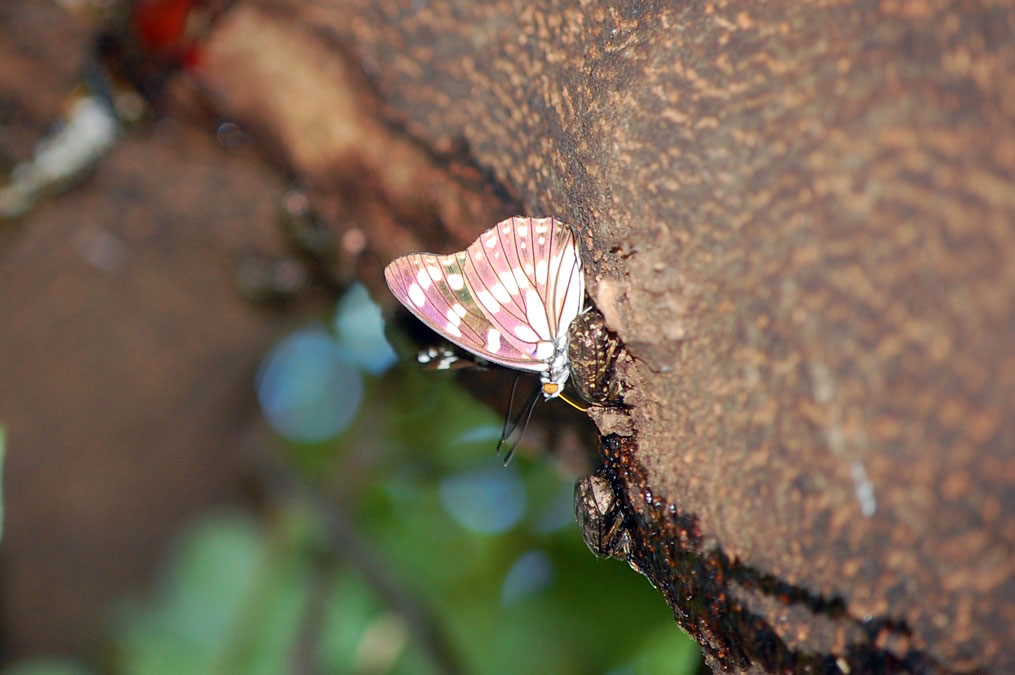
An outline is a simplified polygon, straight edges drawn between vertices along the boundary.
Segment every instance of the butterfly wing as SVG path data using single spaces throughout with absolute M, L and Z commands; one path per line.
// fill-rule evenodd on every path
M 574 235 L 570 227 L 556 219 L 513 218 L 502 222 L 481 235 L 466 251 L 465 279 L 493 326 L 500 331 L 503 340 L 537 360 L 546 361 L 552 358 L 556 343 L 566 336 L 567 327 L 580 311 L 584 295 L 584 280 Z
M 403 256 L 390 263 L 385 270 L 385 279 L 390 290 L 406 308 L 436 332 L 465 350 L 498 364 L 517 369 L 538 372 L 545 369 L 545 364 L 533 360 L 532 355 L 517 349 L 512 343 L 500 340 L 500 334 L 489 320 L 465 281 L 463 266 L 467 258 L 466 251 L 452 255 L 442 256 L 426 253 L 419 253 Z
M 554 335 L 558 338 L 566 337 L 570 324 L 582 311 L 584 299 L 584 276 L 574 233 L 569 226 L 552 219 L 546 219 L 552 221 L 548 243 L 547 281 L 543 291 L 545 299 L 544 303 L 550 312 L 549 321 Z M 536 264 L 536 281 L 540 282 L 540 266 Z M 537 260 L 542 259 L 541 251 L 535 253 Z
M 569 226 L 553 218 L 534 219 L 516 217 L 504 221 L 485 232 L 464 251 L 446 256 L 423 253 L 404 256 L 387 265 L 385 275 L 389 288 L 406 307 L 434 330 L 460 347 L 500 365 L 535 372 L 548 371 L 558 345 L 566 341 L 567 328 L 581 310 L 584 294 L 584 280 L 574 234 Z

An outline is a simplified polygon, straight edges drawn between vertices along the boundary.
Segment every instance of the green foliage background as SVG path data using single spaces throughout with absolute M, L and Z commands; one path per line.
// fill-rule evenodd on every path
M 180 533 L 152 589 L 121 600 L 111 611 L 99 671 L 119 673 L 432 673 L 684 673 L 698 670 L 699 648 L 676 627 L 670 610 L 648 582 L 620 561 L 596 559 L 585 547 L 573 517 L 573 477 L 561 475 L 550 461 L 519 457 L 505 470 L 493 452 L 501 419 L 454 385 L 452 375 L 421 372 L 415 364 L 403 364 L 378 377 L 366 375 L 363 405 L 350 428 L 327 442 L 296 444 L 278 439 L 277 457 L 265 468 L 265 496 L 260 510 L 210 512 Z M 525 493 L 525 511 L 511 528 L 494 534 L 470 530 L 451 514 L 440 496 L 441 483 L 453 475 L 495 467 L 519 477 Z M 7 675 L 92 672 L 90 668 L 59 661 L 41 661 L 8 668 Z M 539 574 L 526 574 L 522 561 L 540 561 Z

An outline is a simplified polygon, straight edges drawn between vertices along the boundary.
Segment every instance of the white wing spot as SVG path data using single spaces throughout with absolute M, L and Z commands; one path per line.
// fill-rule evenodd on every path
M 524 251 L 526 248 L 526 242 L 524 241 L 519 241 L 518 244 L 519 249 Z
M 416 274 L 416 280 L 419 286 L 423 290 L 428 289 L 432 284 L 431 278 L 426 269 L 419 269 Z
M 518 338 L 525 342 L 534 343 L 539 342 L 539 336 L 526 324 L 520 323 L 513 328 L 513 331 Z M 538 345 L 537 347 L 537 354 L 538 352 Z
M 512 271 L 513 276 L 519 288 L 526 288 L 530 287 L 529 279 L 528 279 L 521 268 L 514 268 Z
M 536 360 L 548 361 L 554 354 L 554 343 L 546 341 L 542 341 L 537 344 L 535 355 Z
M 477 297 L 482 306 L 487 309 L 490 313 L 495 314 L 500 311 L 501 308 L 499 304 L 490 293 L 485 288 L 477 292 Z
M 412 283 L 409 287 L 408 292 L 409 298 L 416 307 L 422 308 L 428 302 L 423 291 L 417 283 Z
M 461 290 L 464 286 L 464 281 L 462 275 L 457 273 L 450 273 L 447 277 L 447 281 L 449 286 L 452 290 L 457 291 Z
M 559 318 L 558 335 L 566 335 L 570 324 L 582 310 L 582 306 L 584 295 L 584 280 L 580 261 L 577 257 L 574 247 L 568 246 L 560 258 L 561 265 L 558 269 L 566 271 L 566 280 L 562 280 L 558 287 L 559 289 L 562 283 L 566 288 L 565 294 L 557 314 Z
M 545 237 L 541 235 L 537 238 L 537 243 L 539 247 L 545 246 Z
M 507 291 L 509 293 L 513 295 L 519 292 L 518 284 L 516 283 L 514 275 L 508 272 L 498 272 L 498 277 L 501 283 Z
M 459 338 L 463 337 L 461 332 L 456 324 L 449 323 L 445 326 L 444 330 L 447 334 L 453 337 Z
M 429 276 L 433 281 L 437 281 L 441 279 L 443 275 L 441 269 L 435 266 L 428 266 L 427 269 Z
M 454 309 L 454 306 L 446 312 L 446 317 L 448 321 L 449 325 L 453 326 L 457 329 L 461 322 L 461 318 Z
M 467 311 L 461 303 L 455 303 L 451 309 L 458 317 L 463 318 L 467 315 Z
M 511 230 L 511 228 L 510 224 L 504 224 L 502 227 L 502 232 L 506 234 L 510 234 Z
M 539 259 L 536 264 L 535 273 L 536 279 L 539 284 L 545 284 L 547 280 L 547 275 L 548 267 L 545 259 Z
M 544 340 L 552 340 L 553 336 L 551 335 L 544 306 L 542 301 L 536 291 L 530 289 L 526 293 L 525 298 L 526 316 L 529 326 L 538 336 Z
M 495 354 L 499 352 L 501 345 L 501 333 L 496 329 L 490 328 L 487 334 L 486 349 L 491 353 Z
M 449 355 L 443 357 L 437 364 L 435 367 L 438 370 L 446 370 L 450 368 L 453 364 L 459 361 L 459 357 L 453 355 Z
M 497 246 L 497 240 L 495 235 L 491 235 L 485 239 L 484 245 L 491 250 Z
M 546 225 L 542 222 L 541 222 L 535 226 L 534 230 L 536 234 L 544 234 L 548 231 Z
M 526 275 L 527 276 L 532 275 L 533 273 L 533 266 L 530 264 L 526 263 L 523 268 Z
M 528 225 L 519 225 L 516 229 L 517 236 L 520 238 L 525 238 L 528 234 Z
M 502 284 L 498 283 L 493 285 L 490 289 L 496 301 L 502 304 L 506 304 L 511 301 L 511 297 Z

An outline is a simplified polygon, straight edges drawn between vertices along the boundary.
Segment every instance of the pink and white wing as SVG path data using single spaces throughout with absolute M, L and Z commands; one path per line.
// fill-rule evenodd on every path
M 556 340 L 566 334 L 567 327 L 580 310 L 584 294 L 584 282 L 573 233 L 568 226 L 554 219 L 511 218 L 484 233 L 466 250 L 465 280 L 493 327 L 500 332 L 501 342 L 506 343 L 544 365 L 538 370 L 545 370 L 554 353 Z
M 452 255 L 440 256 L 427 253 L 419 253 L 403 256 L 391 262 L 385 269 L 385 277 L 388 287 L 398 300 L 418 318 L 439 334 L 464 349 L 492 362 L 512 368 L 537 372 L 545 369 L 545 364 L 533 361 L 530 353 L 517 349 L 512 343 L 500 340 L 501 331 L 495 328 L 479 305 L 465 278 L 466 251 Z
M 547 310 L 551 333 L 558 338 L 565 336 L 571 323 L 581 311 L 584 299 L 584 277 L 575 236 L 571 228 L 557 219 L 533 219 L 531 227 L 535 236 L 533 255 L 536 287 Z M 541 261 L 546 261 L 546 271 L 544 275 Z

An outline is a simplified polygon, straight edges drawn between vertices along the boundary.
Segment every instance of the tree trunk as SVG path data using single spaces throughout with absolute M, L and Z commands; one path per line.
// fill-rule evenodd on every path
M 452 250 L 507 215 L 556 216 L 578 228 L 590 296 L 627 350 L 618 366 L 626 407 L 593 408 L 603 434 L 604 471 L 618 497 L 628 535 L 630 561 L 658 587 L 715 670 L 1015 670 L 1015 229 L 1015 10 L 971 3 L 632 3 L 611 7 L 595 3 L 281 1 L 237 4 L 217 25 L 207 44 L 203 80 L 222 106 L 268 136 L 310 185 L 338 240 L 361 229 L 369 245 L 349 262 L 377 289 L 387 260 L 410 250 Z

